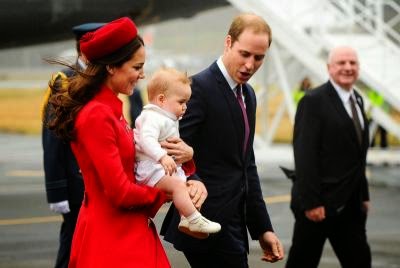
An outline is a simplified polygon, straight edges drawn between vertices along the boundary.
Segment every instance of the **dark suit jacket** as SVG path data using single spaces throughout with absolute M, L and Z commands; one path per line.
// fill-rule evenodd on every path
M 78 165 L 69 143 L 64 141 L 56 136 L 53 132 L 46 127 L 46 121 L 50 119 L 51 114 L 50 110 L 52 105 L 47 104 L 45 108 L 45 115 L 44 122 L 42 130 L 43 159 L 45 178 L 45 185 L 47 197 L 47 201 L 50 203 L 54 203 L 68 200 L 71 205 L 80 205 L 83 199 L 84 187 L 83 179 Z M 74 74 L 70 69 L 67 69 L 62 71 L 68 77 Z M 56 83 L 60 82 L 61 77 L 57 77 L 55 80 Z
M 170 218 L 174 208 L 172 207 L 164 221 L 161 233 L 165 235 L 166 240 L 174 243 L 175 247 L 182 250 L 195 248 L 207 250 L 218 244 L 226 250 L 232 245 L 226 245 L 230 235 L 227 226 L 228 222 L 240 220 L 246 225 L 253 239 L 258 239 L 259 235 L 272 228 L 270 220 L 262 194 L 253 151 L 253 144 L 255 125 L 256 99 L 254 91 L 251 86 L 247 84 L 243 86 L 250 131 L 250 135 L 246 152 L 243 154 L 244 126 L 241 109 L 233 92 L 215 62 L 208 68 L 192 77 L 192 96 L 188 103 L 188 109 L 180 123 L 180 137 L 194 149 L 194 159 L 197 170 L 196 174 L 206 186 L 208 193 L 208 197 L 202 207 L 201 212 L 204 216 L 222 225 L 222 231 L 204 240 L 194 239 L 177 231 L 178 217 L 177 211 L 175 209 L 173 219 Z M 240 226 L 245 238 L 243 243 L 248 247 L 246 227 Z
M 293 142 L 296 173 L 296 179 L 293 183 L 291 208 L 296 213 L 302 213 L 306 210 L 323 205 L 328 209 L 328 213 L 336 212 L 351 200 L 356 200 L 360 204 L 364 201 L 369 200 L 368 184 L 365 173 L 368 144 L 368 121 L 365 115 L 361 96 L 355 91 L 357 102 L 362 111 L 364 120 L 363 141 L 361 147 L 358 142 L 354 125 L 339 96 L 329 81 L 315 89 L 308 92 L 300 102 L 296 113 Z

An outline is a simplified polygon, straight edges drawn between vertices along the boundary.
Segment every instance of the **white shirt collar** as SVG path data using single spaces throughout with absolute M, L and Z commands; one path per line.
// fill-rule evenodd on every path
M 330 80 L 330 81 L 334 88 L 338 94 L 343 103 L 347 103 L 348 102 L 350 97 L 353 96 L 354 101 L 355 100 L 354 91 L 353 89 L 347 90 L 346 90 L 341 87 L 331 79 Z
M 226 68 L 222 60 L 222 56 L 221 55 L 217 61 L 217 64 L 222 73 L 224 77 L 228 83 L 231 89 L 234 90 L 236 88 L 237 84 L 231 77 L 226 69 Z

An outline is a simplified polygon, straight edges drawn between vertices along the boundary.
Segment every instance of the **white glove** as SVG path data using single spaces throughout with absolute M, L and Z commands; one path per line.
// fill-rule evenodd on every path
M 55 203 L 51 203 L 49 204 L 50 208 L 51 211 L 56 213 L 65 214 L 70 212 L 69 204 L 68 200 L 64 200 L 66 201 L 63 201 Z

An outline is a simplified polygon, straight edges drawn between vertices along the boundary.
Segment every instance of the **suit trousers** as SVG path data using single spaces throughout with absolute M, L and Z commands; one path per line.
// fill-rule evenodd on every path
M 343 268 L 371 268 L 371 254 L 366 235 L 366 222 L 367 214 L 358 206 L 347 205 L 341 212 L 334 215 L 330 215 L 323 221 L 318 223 L 311 221 L 302 213 L 296 216 L 291 247 L 286 265 L 287 268 L 298 267 L 306 267 L 310 268 L 318 266 L 326 239 L 328 239 L 340 263 Z
M 63 220 L 60 231 L 59 240 L 59 247 L 56 261 L 55 268 L 68 268 L 69 261 L 72 241 L 73 235 L 75 228 L 80 208 L 80 203 L 79 205 L 75 204 L 70 204 L 70 212 L 62 215 L 63 216 Z

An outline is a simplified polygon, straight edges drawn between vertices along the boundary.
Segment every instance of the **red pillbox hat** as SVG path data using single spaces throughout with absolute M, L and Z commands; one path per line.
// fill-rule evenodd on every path
M 108 55 L 126 45 L 134 39 L 137 35 L 137 29 L 134 23 L 129 17 L 123 17 L 106 24 L 97 30 L 93 32 L 86 33 L 80 40 L 80 47 L 81 51 L 86 57 L 90 61 L 96 60 Z

